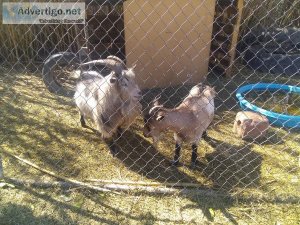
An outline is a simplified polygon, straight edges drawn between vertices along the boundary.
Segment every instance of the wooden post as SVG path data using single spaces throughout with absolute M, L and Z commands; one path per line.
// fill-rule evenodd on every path
M 3 179 L 4 177 L 3 169 L 2 158 L 0 154 L 0 179 Z
M 243 8 L 243 0 L 236 0 L 237 2 L 237 21 L 235 25 L 234 24 L 234 29 L 232 35 L 231 44 L 229 52 L 230 62 L 228 67 L 226 70 L 226 77 L 231 77 L 232 72 L 232 68 L 236 54 L 236 49 L 239 32 L 241 21 L 242 14 Z

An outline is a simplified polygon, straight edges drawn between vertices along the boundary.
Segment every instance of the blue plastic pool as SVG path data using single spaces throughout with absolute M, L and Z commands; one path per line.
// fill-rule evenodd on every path
M 277 113 L 266 110 L 254 105 L 247 101 L 244 97 L 245 94 L 251 92 L 252 90 L 265 91 L 263 90 L 275 91 L 282 90 L 280 91 L 285 91 L 288 93 L 296 93 L 300 94 L 300 87 L 281 84 L 267 83 L 258 83 L 254 84 L 251 84 L 240 87 L 237 91 L 236 96 L 238 98 L 239 102 L 240 105 L 243 110 L 248 110 L 258 112 L 264 115 L 268 118 L 271 125 L 274 125 L 289 128 L 300 128 L 300 116 L 295 116 L 284 114 Z

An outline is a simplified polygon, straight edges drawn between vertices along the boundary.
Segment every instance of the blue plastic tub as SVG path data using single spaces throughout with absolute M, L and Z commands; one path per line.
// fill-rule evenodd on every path
M 239 102 L 240 105 L 243 110 L 248 110 L 258 112 L 264 115 L 268 118 L 271 125 L 274 125 L 282 127 L 291 128 L 300 128 L 300 116 L 295 116 L 284 114 L 277 113 L 266 110 L 256 106 L 247 101 L 244 97 L 244 94 L 249 92 L 253 90 L 264 91 L 264 90 L 275 91 L 282 90 L 280 91 L 285 91 L 288 93 L 296 93 L 300 94 L 300 87 L 281 84 L 267 83 L 258 83 L 256 84 L 251 84 L 240 87 L 237 91 L 236 96 L 238 98 Z

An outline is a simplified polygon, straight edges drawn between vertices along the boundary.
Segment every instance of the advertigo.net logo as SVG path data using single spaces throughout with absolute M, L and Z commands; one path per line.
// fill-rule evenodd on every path
M 85 3 L 26 3 L 3 3 L 3 24 L 61 24 L 59 23 L 68 24 L 85 24 Z

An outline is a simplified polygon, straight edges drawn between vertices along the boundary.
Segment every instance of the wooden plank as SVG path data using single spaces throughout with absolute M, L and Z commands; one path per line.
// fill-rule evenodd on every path
M 237 1 L 238 16 L 236 24 L 235 23 L 234 28 L 232 36 L 230 50 L 229 49 L 230 62 L 229 67 L 225 70 L 226 77 L 231 77 L 232 72 L 232 68 L 236 54 L 236 49 L 239 32 L 241 21 L 243 6 L 243 0 L 237 0 L 238 2 Z

